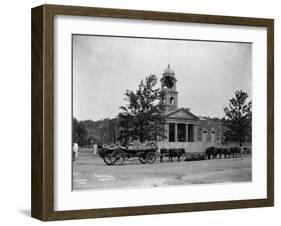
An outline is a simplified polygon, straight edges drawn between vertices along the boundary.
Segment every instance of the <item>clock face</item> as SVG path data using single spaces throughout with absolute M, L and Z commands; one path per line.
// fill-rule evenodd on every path
M 166 87 L 171 89 L 172 87 L 173 89 L 174 83 L 172 77 L 168 76 L 166 78 L 165 76 L 164 84 Z

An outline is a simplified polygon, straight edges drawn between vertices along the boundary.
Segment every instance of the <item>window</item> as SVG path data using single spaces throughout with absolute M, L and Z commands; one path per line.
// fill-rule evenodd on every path
M 172 97 L 170 99 L 170 104 L 175 104 L 175 99 L 176 98 Z
M 202 142 L 207 142 L 207 129 L 205 128 L 203 128 L 202 133 Z
M 211 142 L 214 143 L 215 143 L 215 136 L 216 132 L 214 128 L 212 128 L 211 131 Z

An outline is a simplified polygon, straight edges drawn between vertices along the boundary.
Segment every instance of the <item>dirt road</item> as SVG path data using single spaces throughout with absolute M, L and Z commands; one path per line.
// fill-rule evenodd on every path
M 155 187 L 173 185 L 204 184 L 209 183 L 220 183 L 243 182 L 251 181 L 252 177 L 251 168 L 251 157 L 207 160 L 188 162 L 183 161 L 179 162 L 166 162 L 160 163 L 158 158 L 154 164 L 140 164 L 137 159 L 126 161 L 124 165 L 119 165 L 107 166 L 100 157 L 95 156 L 91 153 L 80 153 L 73 165 L 73 190 L 80 190 L 90 189 L 121 188 L 146 187 Z

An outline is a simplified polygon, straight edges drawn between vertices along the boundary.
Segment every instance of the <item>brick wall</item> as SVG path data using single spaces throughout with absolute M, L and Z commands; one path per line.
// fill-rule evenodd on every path
M 222 123 L 221 120 L 217 119 L 206 119 L 202 118 L 199 120 L 198 129 L 198 134 L 197 132 L 198 138 L 197 136 L 198 141 L 201 141 L 210 142 L 214 141 L 214 143 L 220 143 L 224 141 L 224 137 L 223 135 L 225 128 Z M 204 131 L 206 136 L 204 141 Z M 212 139 L 213 137 L 213 141 Z

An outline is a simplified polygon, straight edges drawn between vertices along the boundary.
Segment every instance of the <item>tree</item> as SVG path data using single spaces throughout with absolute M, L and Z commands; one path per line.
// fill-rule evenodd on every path
M 223 120 L 223 124 L 225 125 L 226 129 L 225 133 L 224 131 L 225 141 L 227 141 L 238 142 L 240 146 L 246 141 L 251 141 L 251 135 L 252 125 L 251 127 L 252 119 L 252 103 L 251 101 L 247 102 L 246 101 L 248 97 L 247 93 L 241 90 L 235 92 L 235 96 L 229 100 L 229 106 L 224 108 L 225 116 Z
M 79 139 L 79 136 L 77 132 L 78 122 L 79 121 L 75 118 L 73 118 L 72 123 L 72 142 L 74 143 L 78 143 Z
M 164 127 L 163 129 L 164 115 L 163 106 L 160 102 L 160 100 L 163 95 L 160 89 L 155 87 L 157 83 L 157 78 L 155 75 L 151 75 L 141 81 L 136 91 L 126 90 L 125 94 L 125 99 L 127 102 L 126 106 L 122 106 L 119 108 L 123 111 L 118 115 L 119 121 L 119 126 L 121 127 L 121 131 L 119 139 L 124 141 L 133 140 L 139 139 L 140 142 L 154 140 L 158 137 L 164 137 Z
M 88 134 L 86 128 L 85 123 L 81 121 L 79 121 L 75 118 L 73 118 L 72 129 L 72 138 L 74 143 L 78 143 L 79 146 L 82 146 L 87 144 L 87 140 Z

